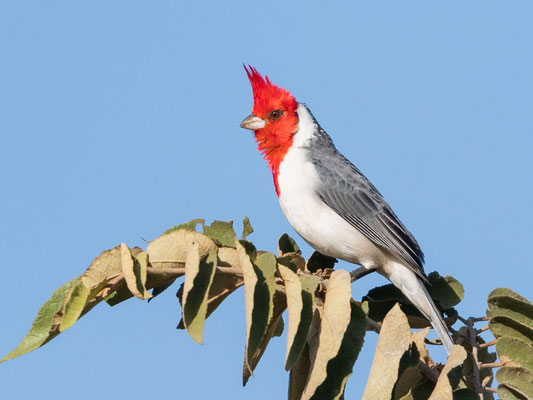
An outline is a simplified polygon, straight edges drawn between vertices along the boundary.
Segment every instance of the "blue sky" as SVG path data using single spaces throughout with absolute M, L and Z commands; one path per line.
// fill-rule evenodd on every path
M 253 97 L 241 63 L 250 63 L 307 104 L 341 151 L 371 179 L 419 241 L 427 256 L 426 270 L 456 276 L 466 287 L 466 296 L 459 309 L 464 316 L 483 314 L 487 295 L 494 287 L 507 286 L 532 299 L 531 278 L 533 135 L 533 54 L 531 50 L 533 4 L 529 1 L 407 2 L 216 2 L 66 1 L 18 2 L 0 4 L 0 168 L 2 179 L 0 202 L 0 241 L 2 287 L 0 302 L 2 356 L 20 342 L 40 306 L 58 286 L 81 273 L 100 252 L 123 241 L 132 247 L 161 234 L 166 228 L 192 218 L 236 220 L 249 216 L 256 231 L 251 237 L 260 249 L 275 250 L 277 238 L 286 231 L 296 237 L 277 204 L 271 177 L 250 133 L 239 128 L 239 122 L 250 113 Z M 243 291 L 236 292 L 206 323 L 203 347 L 175 329 L 181 311 L 172 290 L 149 304 L 133 300 L 111 309 L 103 304 L 42 349 L 0 366 L 0 394 L 9 399 L 62 398 L 92 399 L 103 392 L 110 398 L 181 398 L 262 399 L 285 398 L 288 375 L 283 369 L 285 338 L 274 339 L 245 390 L 240 386 L 245 333 Z M 347 399 L 360 399 L 373 354 L 376 337 L 371 332 L 347 388 Z M 385 280 L 371 275 L 353 286 L 355 299 Z

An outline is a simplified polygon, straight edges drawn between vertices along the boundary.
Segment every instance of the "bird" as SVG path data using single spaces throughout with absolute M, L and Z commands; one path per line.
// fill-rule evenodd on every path
M 377 272 L 386 277 L 429 321 L 439 336 L 448 355 L 454 344 L 447 326 L 424 284 L 428 279 L 424 271 L 424 254 L 415 238 L 400 220 L 381 194 L 359 169 L 337 150 L 331 138 L 320 125 L 306 105 L 297 101 L 289 91 L 272 83 L 266 75 L 262 76 L 255 67 L 244 65 L 253 93 L 252 113 L 241 122 L 240 127 L 254 131 L 256 144 L 272 172 L 276 193 L 282 210 L 291 226 L 310 246 L 323 255 L 358 265 Z

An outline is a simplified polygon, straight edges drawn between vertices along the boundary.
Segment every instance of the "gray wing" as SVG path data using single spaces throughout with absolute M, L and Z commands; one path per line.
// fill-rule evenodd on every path
M 423 267 L 424 255 L 417 242 L 413 236 L 397 217 L 380 193 L 356 167 L 333 147 L 323 153 L 319 152 L 313 160 L 323 184 L 317 193 L 323 201 L 349 223 L 356 228 L 376 245 L 413 269 L 422 279 L 427 280 Z

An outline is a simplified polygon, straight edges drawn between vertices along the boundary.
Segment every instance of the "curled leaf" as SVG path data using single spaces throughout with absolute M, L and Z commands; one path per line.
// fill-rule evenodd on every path
M 131 254 L 130 250 L 126 244 L 122 243 L 120 247 L 121 251 L 121 263 L 122 273 L 125 279 L 127 287 L 133 295 L 140 299 L 147 299 L 153 296 L 147 291 L 145 286 L 147 277 L 147 273 L 148 257 L 147 253 L 142 251 L 135 256 Z

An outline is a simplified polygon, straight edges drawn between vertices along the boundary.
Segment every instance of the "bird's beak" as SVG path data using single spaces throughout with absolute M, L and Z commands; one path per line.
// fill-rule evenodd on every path
M 254 130 L 262 129 L 265 125 L 266 124 L 265 120 L 262 119 L 253 114 L 252 114 L 247 117 L 241 122 L 240 127 L 247 129 Z

